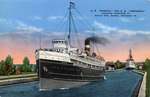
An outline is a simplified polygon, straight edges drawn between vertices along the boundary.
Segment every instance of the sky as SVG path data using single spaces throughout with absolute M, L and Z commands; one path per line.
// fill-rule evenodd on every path
M 117 60 L 126 61 L 128 57 L 128 52 L 131 47 L 133 54 L 133 58 L 137 61 L 142 61 L 146 59 L 146 58 L 150 58 L 150 0 L 90 0 L 72 0 L 75 4 L 76 11 L 73 8 L 73 15 L 77 30 L 77 34 L 74 30 L 71 34 L 72 43 L 76 46 L 80 48 L 84 48 L 84 39 L 94 34 L 95 35 L 100 37 L 104 37 L 108 39 L 109 43 L 105 45 L 98 45 L 99 50 L 99 54 L 104 57 L 106 61 L 115 61 Z M 69 0 L 0 0 L 0 46 L 1 44 L 0 51 L 0 60 L 5 59 L 6 55 L 10 55 L 14 58 L 14 63 L 18 64 L 22 63 L 23 58 L 26 56 L 30 58 L 30 63 L 35 63 L 35 50 L 40 47 L 40 36 L 41 38 L 41 44 L 42 48 L 51 48 L 51 39 L 60 39 L 65 38 L 68 33 L 67 27 L 68 23 L 66 16 L 68 9 Z M 90 10 L 142 10 L 143 12 L 136 13 L 136 17 L 128 17 L 124 16 L 120 17 L 107 17 L 95 16 L 95 14 L 99 14 L 99 12 L 94 13 Z M 76 41 L 79 37 L 80 44 Z

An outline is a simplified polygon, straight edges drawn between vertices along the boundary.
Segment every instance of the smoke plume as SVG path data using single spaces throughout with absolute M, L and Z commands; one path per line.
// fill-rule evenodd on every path
M 84 41 L 96 43 L 100 44 L 105 45 L 109 43 L 110 43 L 109 40 L 104 37 L 92 36 L 93 37 L 89 37 Z

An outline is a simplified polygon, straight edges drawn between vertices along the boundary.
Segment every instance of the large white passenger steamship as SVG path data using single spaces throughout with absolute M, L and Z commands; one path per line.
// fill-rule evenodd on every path
M 72 16 L 73 2 L 69 2 L 69 31 L 68 38 L 65 40 L 53 40 L 52 42 L 52 46 L 54 46 L 50 49 L 40 49 L 36 50 L 36 63 L 38 67 L 39 85 L 40 90 L 49 90 L 63 88 L 70 88 L 80 86 L 86 84 L 90 82 L 96 81 L 102 78 L 104 78 L 105 64 L 105 60 L 102 58 L 104 57 L 99 57 L 95 54 L 97 53 L 92 52 L 90 47 L 91 45 L 90 39 L 86 39 L 85 42 L 85 47 L 83 51 L 79 50 L 81 49 L 71 47 L 70 44 L 71 44 L 70 39 L 71 28 L 70 26 L 72 21 L 71 21 L 73 17 Z

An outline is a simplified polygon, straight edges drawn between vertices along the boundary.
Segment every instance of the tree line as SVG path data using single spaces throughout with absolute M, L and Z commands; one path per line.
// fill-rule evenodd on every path
M 114 66 L 115 69 L 120 69 L 125 68 L 126 64 L 126 62 L 122 62 L 118 60 L 116 62 L 110 61 L 111 62 L 106 62 L 106 65 L 109 65 Z M 143 66 L 143 70 L 147 70 L 148 68 L 149 66 L 150 68 L 150 59 L 147 58 L 147 60 L 146 58 L 144 62 L 142 62 Z M 139 64 L 135 62 L 136 67 L 138 67 Z
M 14 66 L 13 59 L 9 54 L 5 59 L 6 60 L 1 60 L 0 63 L 0 75 L 7 75 L 20 74 L 26 72 L 33 72 L 36 70 L 33 70 L 33 65 L 30 64 L 30 61 L 28 57 L 24 57 L 23 62 L 22 60 L 22 65 L 17 65 L 19 66 L 15 65 Z

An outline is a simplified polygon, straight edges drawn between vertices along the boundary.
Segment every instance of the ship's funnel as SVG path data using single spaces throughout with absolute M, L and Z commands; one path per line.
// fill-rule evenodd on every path
M 85 41 L 85 53 L 88 55 L 90 55 L 91 51 L 90 53 L 90 45 L 91 41 L 93 43 L 102 44 L 100 45 L 105 45 L 110 42 L 108 41 L 110 40 L 105 39 L 107 38 L 95 36 L 90 36 L 92 37 L 88 37 Z
M 89 57 L 90 53 L 90 41 L 91 40 L 87 39 L 85 41 L 85 52 Z

